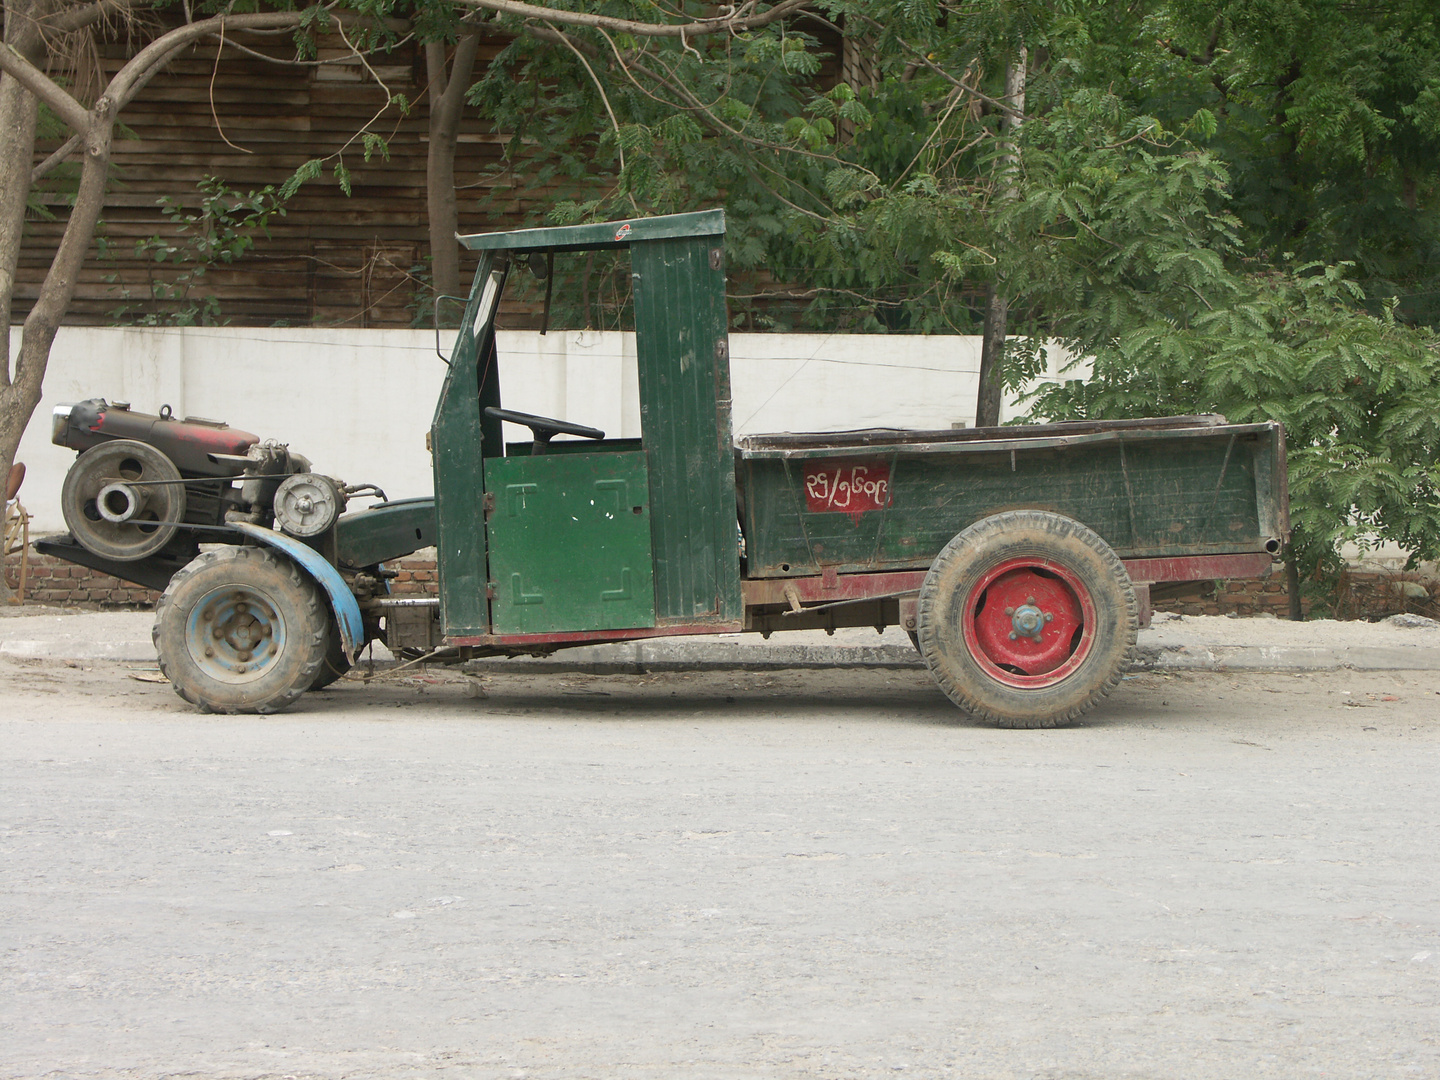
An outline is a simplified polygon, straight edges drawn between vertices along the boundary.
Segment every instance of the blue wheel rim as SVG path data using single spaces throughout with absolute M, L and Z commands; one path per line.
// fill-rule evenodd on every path
M 191 659 L 206 676 L 221 683 L 238 684 L 253 682 L 263 677 L 284 653 L 286 641 L 284 621 L 272 596 L 254 586 L 231 584 L 212 590 L 191 608 L 187 619 L 185 639 Z

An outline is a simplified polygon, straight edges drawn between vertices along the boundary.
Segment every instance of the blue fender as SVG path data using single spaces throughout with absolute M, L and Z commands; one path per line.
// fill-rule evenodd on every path
M 329 597 L 341 638 L 342 645 L 347 661 L 354 663 L 355 655 L 364 643 L 363 619 L 357 601 L 337 569 L 314 549 L 298 540 L 278 531 L 243 522 L 229 522 L 229 526 L 260 543 L 282 551 L 297 563 L 324 588 Z

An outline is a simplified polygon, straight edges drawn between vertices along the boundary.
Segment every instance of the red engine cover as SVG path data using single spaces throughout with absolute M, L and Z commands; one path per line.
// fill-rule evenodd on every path
M 260 441 L 259 436 L 218 423 L 181 420 L 114 407 L 101 399 L 92 399 L 71 406 L 68 422 L 54 432 L 52 442 L 80 451 L 112 440 L 127 439 L 143 442 L 158 449 L 171 459 L 182 474 L 209 476 L 237 476 L 244 468 L 236 463 L 210 461 L 209 454 L 243 456 L 251 446 Z

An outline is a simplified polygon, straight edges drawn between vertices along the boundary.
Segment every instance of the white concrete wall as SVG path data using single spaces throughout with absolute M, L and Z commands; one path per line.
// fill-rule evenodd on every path
M 177 416 L 209 416 L 266 438 L 281 439 L 314 461 L 316 469 L 352 483 L 377 482 L 392 498 L 429 494 L 433 483 L 424 441 L 445 371 L 430 331 L 287 328 L 63 328 L 52 352 L 43 398 L 21 443 L 19 458 L 29 469 L 21 496 L 40 533 L 64 530 L 58 501 L 63 477 L 76 455 L 49 442 L 51 407 L 92 397 L 129 401 L 136 410 L 154 413 L 167 403 Z M 979 337 L 735 334 L 730 337 L 734 432 L 817 431 L 870 427 L 942 428 L 973 423 L 979 356 Z M 613 436 L 639 436 L 638 384 L 633 334 L 557 331 L 550 334 L 500 333 L 502 399 L 508 407 L 600 427 Z M 1007 402 L 1002 419 L 1015 415 L 1015 405 Z M 529 438 L 522 427 L 512 437 Z

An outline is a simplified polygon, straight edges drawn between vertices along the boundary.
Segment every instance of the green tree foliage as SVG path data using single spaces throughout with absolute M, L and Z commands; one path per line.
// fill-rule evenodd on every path
M 1384 3 L 1332 0 L 1175 0 L 1150 6 L 1138 23 L 1135 39 L 1156 41 L 1158 49 L 1108 48 L 1094 70 L 1134 89 L 1134 100 L 1172 127 L 1199 118 L 1192 131 L 1231 166 L 1231 208 L 1243 225 L 1251 251 L 1276 265 L 1289 252 L 1302 260 L 1351 261 L 1371 312 L 1378 314 L 1383 297 L 1399 297 L 1397 316 L 1409 322 L 1440 323 L 1440 221 L 1435 210 L 1440 178 L 1440 9 L 1430 0 L 1388 0 Z

